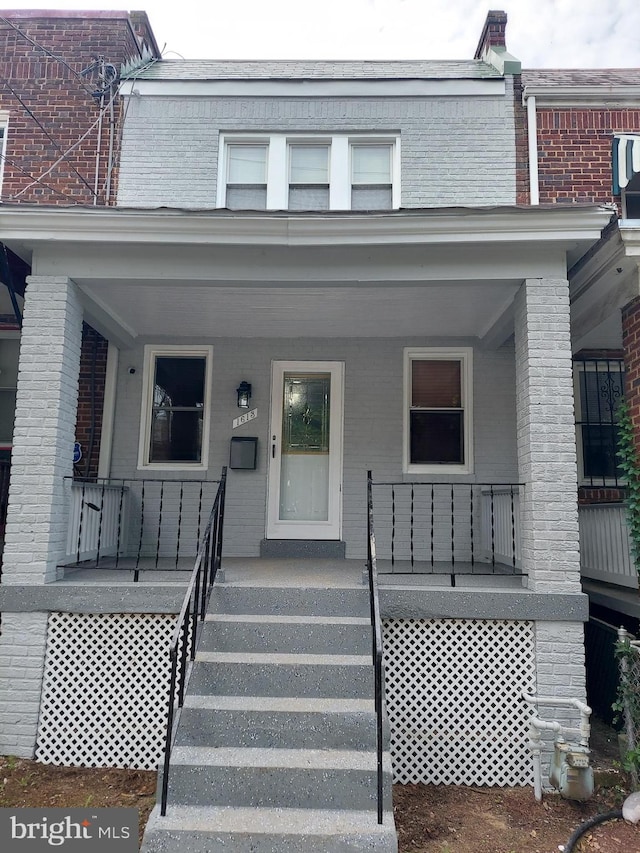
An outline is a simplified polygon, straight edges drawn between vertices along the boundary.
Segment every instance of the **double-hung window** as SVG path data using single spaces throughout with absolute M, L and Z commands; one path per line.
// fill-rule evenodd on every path
M 265 209 L 267 200 L 267 160 L 268 148 L 267 144 L 230 144 L 227 150 L 227 207 L 234 209 Z
M 400 137 L 387 135 L 307 134 L 255 134 L 238 135 L 222 134 L 220 142 L 220 159 L 217 206 L 238 210 L 390 210 L 400 207 Z
M 207 459 L 209 428 L 209 395 L 212 347 L 187 348 L 174 346 L 160 347 L 146 346 L 145 351 L 139 456 L 139 468 L 203 469 L 207 467 Z
M 351 144 L 351 210 L 379 210 L 392 208 L 392 159 L 393 147 L 389 144 Z
M 622 359 L 590 358 L 574 361 L 574 380 L 576 403 L 576 422 L 580 482 L 584 485 L 597 486 L 616 486 L 621 478 L 620 461 L 617 455 L 619 446 L 617 416 L 617 409 L 624 396 L 624 365 Z
M 289 153 L 289 177 L 288 210 L 329 210 L 329 158 L 330 148 L 328 144 L 315 145 L 311 144 L 290 144 L 288 149 Z
M 404 467 L 406 471 L 421 473 L 443 473 L 447 472 L 468 473 L 472 471 L 472 350 L 468 348 L 459 349 L 439 348 L 415 348 L 405 350 L 405 412 Z

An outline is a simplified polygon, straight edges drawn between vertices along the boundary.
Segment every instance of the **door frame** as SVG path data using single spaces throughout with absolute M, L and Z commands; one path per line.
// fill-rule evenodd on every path
M 266 515 L 266 539 L 340 540 L 342 533 L 342 495 L 344 404 L 344 362 L 339 361 L 273 360 L 271 374 L 271 404 L 269 440 Z M 329 426 L 329 451 L 328 520 L 323 522 L 279 520 L 283 391 L 284 374 L 293 372 L 306 373 L 331 373 L 331 388 Z

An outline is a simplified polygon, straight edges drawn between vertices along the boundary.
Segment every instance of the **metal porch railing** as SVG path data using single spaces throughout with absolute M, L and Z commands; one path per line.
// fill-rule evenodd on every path
M 212 509 L 207 522 L 191 576 L 177 621 L 169 651 L 171 663 L 167 721 L 161 794 L 161 815 L 166 815 L 171 750 L 175 712 L 183 706 L 188 665 L 194 661 L 201 628 L 204 621 L 212 588 L 221 563 L 227 471 L 226 466 L 222 471 Z
M 377 539 L 379 573 L 449 574 L 451 587 L 456 585 L 456 576 L 463 574 L 486 575 L 521 574 L 519 484 L 394 482 L 370 482 Z
M 140 571 L 147 568 L 158 569 L 178 568 L 181 561 L 194 558 L 200 546 L 202 532 L 206 523 L 208 507 L 212 505 L 219 485 L 219 481 L 148 479 L 110 479 L 88 480 L 67 478 L 70 486 L 70 508 L 65 567 L 86 567 L 128 569 L 134 571 L 134 580 L 138 581 Z

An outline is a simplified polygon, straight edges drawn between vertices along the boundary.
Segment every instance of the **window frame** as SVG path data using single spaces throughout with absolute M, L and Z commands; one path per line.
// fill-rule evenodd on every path
M 137 470 L 176 471 L 203 471 L 208 470 L 209 445 L 211 414 L 211 383 L 213 352 L 213 347 L 209 345 L 195 346 L 171 345 L 150 345 L 144 346 L 144 357 L 138 459 Z M 201 462 L 178 461 L 154 462 L 149 461 L 150 449 L 150 432 L 153 421 L 152 415 L 155 366 L 157 357 L 198 358 L 205 358 L 203 416 Z
M 610 427 L 615 426 L 613 422 L 601 419 L 588 421 L 583 420 L 582 413 L 582 393 L 581 373 L 586 371 L 595 373 L 599 372 L 611 374 L 612 370 L 598 371 L 596 363 L 613 364 L 620 367 L 619 373 L 621 378 L 622 394 L 622 400 L 625 394 L 625 365 L 622 357 L 611 358 L 595 356 L 591 358 L 576 358 L 573 362 L 573 378 L 574 388 L 577 470 L 578 485 L 582 487 L 595 488 L 615 488 L 626 485 L 626 481 L 623 476 L 608 477 L 603 475 L 585 475 L 585 464 L 583 429 L 585 425 Z
M 406 347 L 404 351 L 403 376 L 403 472 L 419 474 L 472 474 L 474 470 L 473 449 L 473 347 Z M 416 360 L 436 360 L 459 361 L 461 365 L 460 375 L 461 379 L 461 408 L 463 412 L 463 436 L 464 460 L 463 464 L 414 463 L 410 461 L 411 438 L 410 433 L 410 419 L 412 392 L 412 363 Z
M 6 156 L 8 129 L 8 117 L 0 110 L 0 131 L 2 131 L 2 135 L 0 137 L 0 200 L 2 197 L 3 181 Z
M 329 149 L 329 211 L 351 210 L 351 155 L 353 146 L 369 144 L 374 145 L 388 144 L 391 148 L 391 206 L 388 210 L 399 210 L 401 198 L 401 165 L 400 134 L 396 132 L 374 134 L 340 133 L 229 133 L 220 133 L 219 139 L 216 208 L 227 208 L 228 147 L 235 145 L 267 144 L 267 180 L 266 211 L 288 211 L 289 201 L 290 147 L 296 145 L 328 145 Z

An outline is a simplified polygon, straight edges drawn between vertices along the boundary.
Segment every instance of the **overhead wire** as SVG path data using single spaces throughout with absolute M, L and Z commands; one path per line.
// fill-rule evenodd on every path
M 75 204 L 81 204 L 76 199 L 69 195 L 36 177 L 15 161 L 5 155 L 0 154 L 0 159 L 20 171 L 28 177 L 32 179 L 32 184 L 37 183 L 54 193 L 71 201 Z
M 108 104 L 101 109 L 98 117 L 81 137 L 62 154 L 45 172 L 40 175 L 40 179 L 44 178 L 54 170 L 62 161 L 66 159 L 71 152 L 81 144 L 84 140 L 96 127 L 101 121 L 110 104 L 116 97 L 119 90 L 115 89 Z M 17 198 L 29 189 L 39 179 L 36 179 L 11 198 Z M 91 191 L 93 196 L 93 189 Z
M 78 72 L 63 58 L 55 54 L 47 48 L 29 36 L 8 18 L 0 16 L 0 21 L 6 24 L 18 33 L 22 38 L 41 51 L 67 68 L 73 75 L 77 77 L 83 87 L 88 94 L 93 95 L 93 91 L 86 85 L 80 72 Z
M 15 90 L 11 84 L 7 79 L 0 75 L 0 82 L 5 86 L 21 105 L 25 111 L 36 124 L 58 151 L 63 152 L 62 148 L 56 141 L 46 128 Z M 69 166 L 78 177 L 85 185 L 93 195 L 93 189 L 89 183 L 75 167 L 72 163 L 68 163 Z

